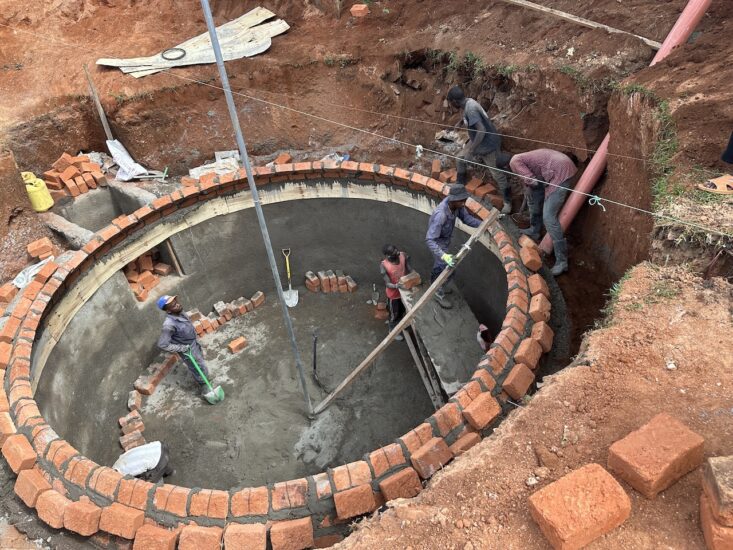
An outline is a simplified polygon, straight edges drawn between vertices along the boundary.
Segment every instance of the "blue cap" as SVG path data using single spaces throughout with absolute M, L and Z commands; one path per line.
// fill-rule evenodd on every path
M 177 297 L 175 296 L 168 295 L 164 295 L 160 297 L 159 297 L 156 303 L 158 308 L 162 310 L 171 302 Z

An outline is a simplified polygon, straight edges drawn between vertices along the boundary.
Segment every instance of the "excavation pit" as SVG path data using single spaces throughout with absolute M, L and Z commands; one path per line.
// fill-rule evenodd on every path
M 34 443 L 40 466 L 58 490 L 74 500 L 85 494 L 101 507 L 115 502 L 140 509 L 159 525 L 172 526 L 189 518 L 202 525 L 309 519 L 312 536 L 346 532 L 344 521 L 374 509 L 385 499 L 420 490 L 420 483 L 403 484 L 402 477 L 427 479 L 445 463 L 483 437 L 529 388 L 552 336 L 546 286 L 521 263 L 519 247 L 499 222 L 493 222 L 458 272 L 455 285 L 477 319 L 490 327 L 496 341 L 484 356 L 476 344 L 455 351 L 455 361 L 470 364 L 463 387 L 435 412 L 405 344 L 396 343 L 313 423 L 307 419 L 256 222 L 252 199 L 242 174 L 228 174 L 161 197 L 99 231 L 83 250 L 67 256 L 53 277 L 36 288 L 29 316 L 43 318 L 31 356 L 30 381 L 22 375 L 24 341 L 16 340 L 10 364 L 9 403 L 20 432 Z M 384 322 L 374 318 L 374 307 L 366 304 L 373 281 L 382 289 L 378 268 L 383 243 L 392 242 L 410 253 L 414 267 L 427 279 L 432 261 L 423 240 L 428 216 L 447 189 L 441 182 L 402 170 L 348 161 L 341 163 L 308 163 L 257 169 L 256 177 L 274 248 L 292 248 L 292 268 L 302 301 L 291 311 L 305 365 L 309 368 L 312 331 L 319 328 L 319 378 L 332 390 L 387 333 Z M 118 418 L 127 413 L 127 396 L 140 373 L 160 355 L 155 345 L 163 318 L 153 300 L 136 301 L 121 270 L 132 260 L 168 241 L 183 273 L 164 278 L 154 294 L 177 293 L 186 307 L 210 312 L 213 304 L 264 291 L 268 299 L 251 313 L 233 319 L 202 339 L 211 371 L 227 392 L 225 402 L 212 407 L 196 396 L 190 376 L 180 364 L 142 405 L 146 440 L 165 440 L 172 449 L 176 475 L 159 487 L 119 476 L 107 468 L 120 455 Z M 361 284 L 356 293 L 307 293 L 300 281 L 305 270 L 342 269 Z M 203 510 L 194 496 L 210 490 L 229 507 Z M 247 511 L 240 506 L 244 495 L 267 495 L 266 506 Z M 234 355 L 225 346 L 236 336 L 246 336 L 250 346 Z M 469 235 L 460 225 L 452 242 L 456 251 Z M 472 199 L 467 206 L 482 218 L 490 211 Z M 314 403 L 327 395 L 308 379 Z M 43 417 L 32 416 L 32 392 Z

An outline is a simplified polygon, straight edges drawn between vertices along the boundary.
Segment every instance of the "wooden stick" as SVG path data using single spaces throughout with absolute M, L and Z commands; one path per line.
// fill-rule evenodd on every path
M 166 239 L 165 242 L 166 247 L 171 258 L 178 276 L 183 276 L 183 272 L 175 252 L 171 244 L 169 239 Z
M 414 306 L 405 314 L 401 320 L 383 340 L 321 403 L 314 408 L 313 413 L 318 414 L 327 408 L 337 395 L 352 383 L 356 377 L 373 363 L 377 359 L 393 340 L 400 333 L 410 324 L 421 307 L 427 303 L 455 270 L 463 259 L 467 256 L 473 243 L 481 237 L 489 225 L 498 219 L 498 210 L 492 210 L 476 231 L 468 240 L 455 257 L 454 267 L 448 267 L 440 274 Z
M 661 49 L 661 43 L 629 32 L 618 29 L 580 17 L 558 10 L 539 5 L 525 0 L 503 0 L 508 3 L 551 14 L 561 18 L 587 27 L 605 29 L 607 32 L 624 34 L 632 36 L 642 41 L 655 50 Z
M 96 89 L 94 85 L 86 64 L 84 64 L 83 67 L 89 87 L 101 121 L 103 127 L 108 141 L 114 140 L 106 115 L 102 106 Z

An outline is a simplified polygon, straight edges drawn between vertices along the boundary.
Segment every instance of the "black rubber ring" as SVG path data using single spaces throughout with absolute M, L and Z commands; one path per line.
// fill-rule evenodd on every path
M 177 60 L 181 59 L 186 56 L 186 52 L 184 49 L 180 48 L 169 48 L 161 53 L 161 57 L 166 60 Z M 166 57 L 166 53 L 168 53 L 169 52 L 179 52 L 182 54 L 176 57 Z

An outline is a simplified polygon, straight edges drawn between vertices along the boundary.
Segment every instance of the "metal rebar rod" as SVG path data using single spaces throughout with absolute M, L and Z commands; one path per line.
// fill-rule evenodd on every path
M 308 416 L 312 416 L 313 412 L 306 384 L 303 367 L 297 345 L 293 325 L 285 301 L 279 274 L 258 192 L 254 181 L 244 139 L 226 72 L 213 18 L 208 0 L 200 0 L 220 76 L 241 159 L 245 169 L 259 224 L 266 250 L 284 320 L 290 339 L 292 350 L 294 356 L 307 409 Z

